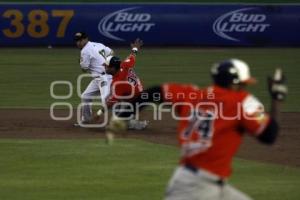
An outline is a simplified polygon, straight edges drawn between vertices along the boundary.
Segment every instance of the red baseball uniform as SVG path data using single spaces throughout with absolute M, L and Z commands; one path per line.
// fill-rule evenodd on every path
M 143 91 L 143 86 L 139 78 L 134 71 L 135 60 L 135 56 L 131 53 L 121 64 L 120 69 L 117 74 L 114 75 L 113 78 L 111 86 L 111 95 L 108 100 L 108 106 L 112 106 L 113 104 L 122 100 L 128 101 L 129 100 L 137 95 L 141 92 Z
M 253 135 L 259 135 L 269 123 L 269 115 L 262 111 L 263 105 L 252 95 L 245 91 L 234 91 L 216 86 L 212 86 L 201 90 L 192 85 L 172 84 L 164 84 L 163 87 L 164 100 L 173 104 L 178 112 L 178 116 L 187 118 L 179 120 L 178 131 L 178 138 L 182 151 L 182 155 L 180 163 L 184 165 L 191 165 L 200 169 L 204 169 L 217 175 L 223 178 L 230 176 L 231 172 L 231 164 L 233 156 L 237 151 L 242 141 L 242 133 L 245 131 Z

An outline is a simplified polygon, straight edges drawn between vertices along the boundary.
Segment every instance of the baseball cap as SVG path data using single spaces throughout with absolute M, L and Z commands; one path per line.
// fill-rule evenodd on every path
M 74 37 L 74 41 L 79 41 L 79 40 L 88 38 L 87 34 L 83 32 L 78 32 L 76 33 L 75 33 Z

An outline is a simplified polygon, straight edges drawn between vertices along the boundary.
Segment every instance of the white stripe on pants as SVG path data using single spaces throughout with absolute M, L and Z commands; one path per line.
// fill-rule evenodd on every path
M 167 189 L 166 194 L 165 200 L 251 200 L 251 198 L 246 195 L 233 187 L 226 183 L 222 186 L 214 182 L 215 180 L 214 178 L 201 174 L 201 171 L 205 172 L 204 170 L 200 170 L 200 171 L 196 173 L 192 172 L 184 167 L 180 166 L 175 171 L 170 181 Z

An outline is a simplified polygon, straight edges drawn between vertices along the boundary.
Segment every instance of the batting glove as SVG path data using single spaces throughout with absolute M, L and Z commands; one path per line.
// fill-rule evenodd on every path
M 273 77 L 268 77 L 268 89 L 270 94 L 272 98 L 272 99 L 280 101 L 284 101 L 287 95 L 288 91 L 288 89 L 286 85 L 286 80 L 284 75 L 281 69 L 277 68 L 279 69 L 276 69 L 274 74 Z

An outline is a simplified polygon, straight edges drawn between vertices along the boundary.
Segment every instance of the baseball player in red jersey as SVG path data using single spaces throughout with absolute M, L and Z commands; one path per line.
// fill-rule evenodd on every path
M 109 74 L 113 76 L 111 87 L 111 93 L 107 101 L 107 108 L 114 108 L 113 106 L 117 103 L 116 107 L 117 111 L 124 107 L 128 106 L 128 102 L 136 97 L 143 91 L 143 87 L 142 83 L 137 75 L 134 70 L 136 60 L 136 56 L 138 52 L 143 44 L 143 40 L 137 39 L 131 45 L 131 52 L 129 56 L 122 62 L 119 57 L 113 56 L 109 56 L 106 60 L 105 69 L 107 74 Z M 128 122 L 128 129 L 135 129 L 139 130 L 144 129 L 148 125 L 148 121 L 142 120 L 144 121 L 133 120 L 133 119 Z M 98 110 L 98 115 L 101 115 L 102 110 Z M 122 104 L 122 102 L 127 102 L 127 104 Z
M 284 83 L 284 78 L 280 69 L 275 70 L 274 77 L 269 79 L 269 89 L 272 99 L 271 109 L 269 113 L 266 113 L 261 102 L 251 94 L 245 90 L 246 85 L 256 82 L 250 75 L 249 68 L 245 62 L 237 59 L 231 59 L 218 63 L 213 66 L 211 72 L 214 84 L 204 89 L 200 89 L 195 86 L 169 83 L 147 89 L 142 93 L 148 93 L 149 99 L 142 99 L 142 95 L 135 99 L 133 103 L 153 102 L 158 99 L 153 98 L 154 94 L 159 94 L 163 97 L 157 103 L 170 102 L 180 118 L 177 131 L 181 152 L 180 164 L 175 171 L 169 183 L 166 194 L 165 200 L 249 200 L 252 199 L 226 182 L 231 174 L 231 166 L 233 157 L 237 151 L 242 141 L 243 133 L 247 132 L 255 137 L 264 144 L 273 144 L 278 134 L 278 124 L 279 104 L 285 97 L 287 93 L 287 88 Z M 119 125 L 123 122 L 121 118 L 133 113 L 124 112 L 119 115 L 119 118 L 115 118 L 109 123 L 113 132 L 117 130 L 113 128 L 123 127 Z
M 107 61 L 105 68 L 107 73 L 113 76 L 111 87 L 111 94 L 107 102 L 109 107 L 115 103 L 124 100 L 128 100 L 136 97 L 139 93 L 143 91 L 143 86 L 139 78 L 136 74 L 134 70 L 136 55 L 143 43 L 141 39 L 136 39 L 134 43 L 130 44 L 132 48 L 131 53 L 125 60 L 121 62 L 119 58 L 114 56 L 108 56 Z

